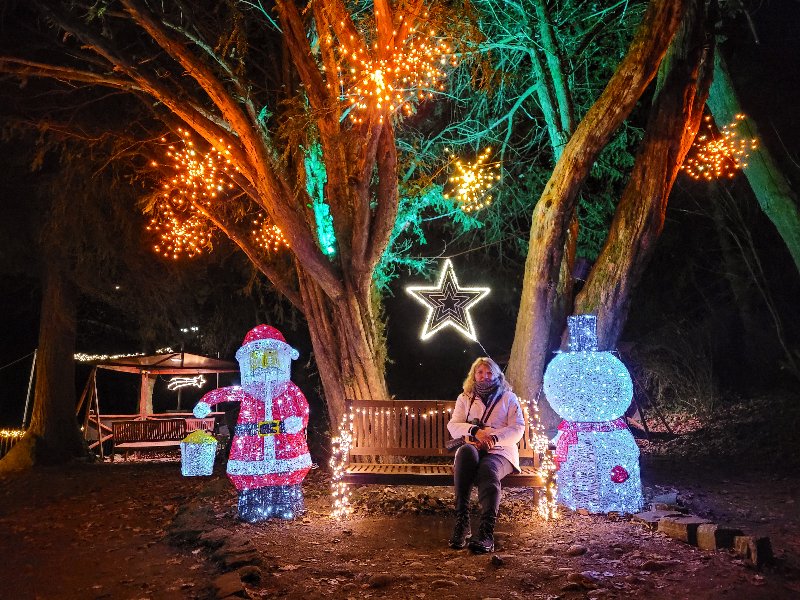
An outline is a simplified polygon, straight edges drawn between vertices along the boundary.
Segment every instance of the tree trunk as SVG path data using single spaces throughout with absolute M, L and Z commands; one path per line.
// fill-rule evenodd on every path
M 385 361 L 384 344 L 376 326 L 379 322 L 373 313 L 368 290 L 350 290 L 340 302 L 332 302 L 312 279 L 297 269 L 300 275 L 301 291 L 314 352 L 314 356 L 324 389 L 331 429 L 335 434 L 345 410 L 345 399 L 389 399 L 389 394 L 385 382 L 383 367 Z
M 699 128 L 712 73 L 713 37 L 706 29 L 704 0 L 691 0 L 682 24 L 661 67 L 659 84 L 641 145 L 632 172 L 614 216 L 607 240 L 575 304 L 576 313 L 597 313 L 598 344 L 600 349 L 614 349 L 626 322 L 632 289 L 637 284 L 652 253 L 663 226 L 668 198 L 676 176 Z
M 751 154 L 743 171 L 762 210 L 772 222 L 789 250 L 796 268 L 800 273 L 800 210 L 797 197 L 769 151 L 760 140 L 756 123 L 752 118 L 746 117 L 737 128 L 743 136 L 759 140 L 759 145 Z M 708 100 L 708 106 L 716 122 L 720 127 L 733 122 L 738 114 L 743 114 L 742 109 L 723 57 L 717 51 L 714 63 L 714 77 Z
M 653 77 L 681 19 L 685 1 L 653 0 L 626 55 L 606 88 L 579 125 L 564 150 L 534 210 L 521 300 L 510 361 L 507 372 L 512 385 L 520 396 L 529 400 L 537 398 L 541 385 L 543 371 L 551 353 L 551 333 L 560 282 L 560 272 L 569 222 L 573 214 L 579 192 L 594 162 L 617 128 L 628 115 Z
M 0 473 L 26 469 L 35 465 L 62 464 L 76 457 L 86 455 L 86 450 L 75 415 L 75 381 L 74 354 L 76 335 L 76 292 L 58 259 L 52 258 L 44 262 L 43 290 L 37 360 L 37 371 L 31 422 L 24 436 L 0 462 Z

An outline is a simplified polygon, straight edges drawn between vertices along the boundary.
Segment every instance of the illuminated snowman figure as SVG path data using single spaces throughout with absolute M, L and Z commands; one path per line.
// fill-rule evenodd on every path
M 624 364 L 611 353 L 597 350 L 596 315 L 569 316 L 570 351 L 559 353 L 549 364 L 544 375 L 544 390 L 551 407 L 563 418 L 556 439 L 556 461 L 558 465 L 558 481 L 557 502 L 573 510 L 581 508 L 594 513 L 620 512 L 625 513 L 639 512 L 643 504 L 639 464 L 639 450 L 623 416 L 633 397 L 632 381 Z
M 238 504 L 239 519 L 253 523 L 273 517 L 291 519 L 305 508 L 301 484 L 312 465 L 305 434 L 308 423 L 309 408 L 305 397 L 298 387 L 290 381 L 290 363 L 300 355 L 288 345 L 280 331 L 267 325 L 260 325 L 249 331 L 235 357 L 240 364 L 241 385 L 217 389 L 205 395 L 194 409 L 194 416 L 204 418 L 216 403 L 236 401 L 242 403 L 235 430 L 226 472 L 239 493 Z

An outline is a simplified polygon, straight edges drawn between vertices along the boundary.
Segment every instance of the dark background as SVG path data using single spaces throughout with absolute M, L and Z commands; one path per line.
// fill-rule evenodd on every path
M 621 347 L 647 343 L 653 332 L 672 322 L 687 328 L 706 326 L 716 347 L 715 364 L 721 385 L 729 388 L 788 384 L 777 365 L 781 358 L 764 309 L 764 341 L 759 347 L 766 362 L 776 366 L 758 375 L 741 369 L 744 359 L 738 351 L 741 333 L 729 294 L 725 292 L 715 235 L 708 219 L 697 214 L 697 204 L 710 201 L 705 187 L 680 175 L 670 200 L 665 227 L 651 264 L 635 293 Z M 413 399 L 455 398 L 471 361 L 487 353 L 503 365 L 508 361 L 522 281 L 522 262 L 496 269 L 470 252 L 452 258 L 461 285 L 489 285 L 493 291 L 471 311 L 481 346 L 448 328 L 424 342 L 418 336 L 427 310 L 403 290 L 406 285 L 424 283 L 423 276 L 405 276 L 392 284 L 386 303 L 388 352 L 387 381 L 394 397 Z M 800 172 L 800 75 L 799 41 L 800 3 L 788 0 L 764 3 L 752 12 L 759 41 L 756 45 L 742 16 L 738 35 L 722 44 L 745 110 L 759 123 L 762 144 L 768 146 L 796 188 Z M 19 427 L 30 370 L 30 357 L 10 365 L 35 349 L 38 335 L 39 287 L 35 278 L 24 273 L 0 275 L 0 426 Z M 742 175 L 732 184 L 747 213 L 769 285 L 795 348 L 798 340 L 797 298 L 800 293 L 800 276 L 773 226 L 757 206 Z M 308 396 L 315 414 L 324 415 L 318 378 L 309 361 L 311 349 L 307 333 L 300 323 L 275 323 L 301 355 L 293 369 L 293 379 Z M 16 149 L 10 142 L 0 147 L 0 195 L 5 206 L 2 219 L 14 219 L 13 208 L 35 183 L 36 175 L 14 160 Z M 77 351 L 92 353 L 122 353 L 142 351 L 130 337 L 105 334 L 101 328 L 86 324 L 94 307 L 83 306 Z M 138 377 L 104 374 L 98 379 L 103 412 L 134 410 L 138 391 Z M 156 409 L 176 408 L 176 393 L 165 390 L 166 381 L 160 381 L 156 393 Z M 222 358 L 231 359 L 247 328 L 237 323 L 226 348 L 218 348 Z M 200 350 L 196 339 L 164 339 L 163 344 L 196 352 Z M 422 249 L 427 256 L 437 256 L 444 246 L 434 240 Z M 185 390 L 182 404 L 189 407 L 210 385 L 200 392 Z M 84 386 L 89 368 L 81 364 L 77 368 L 78 392 Z M 234 383 L 236 378 L 222 377 L 222 386 Z M 124 321 L 125 315 L 110 315 Z M 431 280 L 439 273 L 436 265 Z

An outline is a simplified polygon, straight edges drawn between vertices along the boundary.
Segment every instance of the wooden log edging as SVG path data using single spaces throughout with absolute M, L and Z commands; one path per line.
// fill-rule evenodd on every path
M 657 531 L 667 536 L 707 551 L 731 551 L 740 558 L 749 566 L 759 569 L 773 560 L 773 553 L 769 537 L 747 535 L 740 529 L 715 523 L 708 519 L 688 513 L 676 506 L 659 506 L 659 507 L 633 515 L 631 519 L 653 531 Z

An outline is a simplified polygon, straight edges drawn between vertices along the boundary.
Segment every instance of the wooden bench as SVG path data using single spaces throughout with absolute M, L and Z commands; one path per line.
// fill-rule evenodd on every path
M 205 432 L 213 435 L 215 426 L 215 417 L 208 417 L 204 418 L 186 418 L 186 430 L 187 434 L 199 429 L 205 431 Z
M 144 420 L 117 421 L 112 423 L 113 439 L 114 445 L 111 457 L 113 463 L 116 451 L 123 451 L 126 460 L 129 452 L 134 451 L 159 451 L 179 448 L 180 442 L 188 434 L 186 418 L 174 419 Z
M 352 438 L 343 465 L 341 482 L 356 484 L 423 485 L 453 485 L 453 453 L 446 451 L 445 442 L 451 439 L 447 427 L 456 401 L 347 401 L 348 418 L 352 417 Z M 530 436 L 528 420 L 526 414 L 524 435 L 518 446 L 520 455 L 522 472 L 509 474 L 502 482 L 504 486 L 544 488 L 545 482 L 538 472 L 540 457 L 529 444 Z

